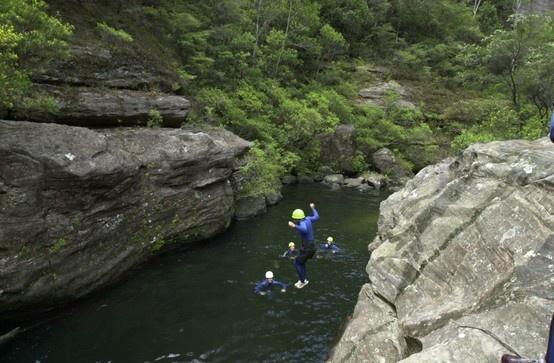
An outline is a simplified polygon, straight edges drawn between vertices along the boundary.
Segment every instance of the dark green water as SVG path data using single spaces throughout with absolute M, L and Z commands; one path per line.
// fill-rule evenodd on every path
M 321 362 L 325 360 L 345 318 L 352 313 L 359 289 L 368 279 L 364 269 L 368 259 L 367 244 L 375 237 L 379 202 L 385 197 L 345 191 L 333 191 L 317 186 L 297 186 L 284 189 L 285 199 L 265 215 L 248 221 L 234 223 L 228 231 L 201 247 L 160 258 L 141 268 L 123 283 L 72 307 L 60 317 L 25 334 L 6 347 L 0 356 L 0 362 L 52 362 L 57 363 L 76 362 Z M 273 270 L 277 279 L 291 284 L 298 280 L 291 260 L 279 258 L 290 240 L 300 242 L 297 234 L 286 225 L 294 208 L 309 210 L 308 205 L 312 200 L 322 217 L 315 225 L 316 240 L 322 241 L 330 234 L 342 249 L 342 254 L 324 256 L 308 261 L 308 285 L 300 291 L 292 286 L 285 294 L 277 290 L 266 296 L 254 295 L 254 283 L 262 279 L 266 270 Z

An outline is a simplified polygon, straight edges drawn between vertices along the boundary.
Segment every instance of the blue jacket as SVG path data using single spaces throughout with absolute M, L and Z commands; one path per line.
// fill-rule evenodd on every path
M 323 250 L 329 251 L 336 252 L 340 251 L 340 247 L 339 249 L 335 244 L 328 244 L 324 243 L 320 245 L 320 248 Z
M 299 233 L 302 241 L 314 241 L 314 234 L 313 229 L 312 222 L 319 220 L 319 215 L 316 209 L 312 208 L 313 215 L 309 216 L 304 219 L 298 224 L 295 227 Z
M 259 293 L 263 291 L 265 291 L 269 289 L 273 286 L 277 286 L 281 289 L 285 289 L 289 286 L 288 285 L 277 280 L 273 279 L 272 283 L 271 283 L 266 279 L 263 280 L 256 284 L 255 293 Z
M 552 142 L 554 142 L 554 110 L 551 117 L 551 122 L 549 135 Z
M 298 256 L 299 252 L 296 248 L 294 251 L 292 251 L 289 249 L 288 249 L 283 253 L 282 257 L 290 257 L 290 258 Z

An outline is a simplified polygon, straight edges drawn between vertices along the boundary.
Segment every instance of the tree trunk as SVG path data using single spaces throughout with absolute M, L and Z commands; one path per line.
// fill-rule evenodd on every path
M 292 14 L 292 1 L 294 0 L 288 0 L 289 8 L 288 16 L 287 21 L 285 32 L 285 35 L 282 44 L 281 49 L 279 53 L 275 68 L 274 76 L 278 73 L 278 69 L 280 64 L 281 58 L 281 56 L 284 50 L 288 36 L 288 34 L 290 26 Z
M 252 55 L 252 62 L 255 66 L 256 62 L 257 51 L 259 47 L 260 35 L 261 31 L 260 26 L 261 8 L 262 9 L 263 0 L 257 0 L 256 3 L 256 28 L 255 39 L 255 43 Z
M 477 13 L 482 1 L 480 0 L 474 0 L 473 11 L 473 16 L 475 17 Z

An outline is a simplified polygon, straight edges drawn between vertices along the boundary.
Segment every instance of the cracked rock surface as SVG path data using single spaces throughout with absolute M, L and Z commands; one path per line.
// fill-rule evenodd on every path
M 513 352 L 529 358 L 544 357 L 549 324 L 554 307 L 554 148 L 548 139 L 530 142 L 519 140 L 472 145 L 457 157 L 423 169 L 401 190 L 393 194 L 381 204 L 378 235 L 370 246 L 371 257 L 367 267 L 370 282 L 362 288 L 355 311 L 341 339 L 332 351 L 329 362 L 498 362 L 502 354 Z
M 248 150 L 250 143 L 224 130 L 126 128 L 94 131 L 89 129 L 62 125 L 25 122 L 0 121 L 0 315 L 5 318 L 12 312 L 39 310 L 78 298 L 116 281 L 123 274 L 155 253 L 212 237 L 227 228 L 234 214 L 234 193 L 229 180 L 237 165 L 237 158 Z

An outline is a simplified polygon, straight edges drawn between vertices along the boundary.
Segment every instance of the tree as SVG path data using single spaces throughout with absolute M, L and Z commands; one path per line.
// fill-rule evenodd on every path
M 339 53 L 346 49 L 347 44 L 344 38 L 341 33 L 337 32 L 333 27 L 326 23 L 320 30 L 319 42 L 321 46 L 321 50 L 318 59 L 318 63 L 316 73 L 317 74 L 320 70 L 323 62 L 329 62 L 333 60 Z
M 485 47 L 484 62 L 491 73 L 501 78 L 510 90 L 512 104 L 517 111 L 520 107 L 522 87 L 532 79 L 536 79 L 536 69 L 544 68 L 545 64 L 551 62 L 552 48 L 554 41 L 554 31 L 552 19 L 548 17 L 533 15 L 522 16 L 517 14 L 510 17 L 510 28 L 505 30 L 498 30 L 488 38 Z
M 0 106 L 9 109 L 28 92 L 30 82 L 29 78 L 33 70 L 40 64 L 44 64 L 57 57 L 68 55 L 66 40 L 72 32 L 72 26 L 63 23 L 55 17 L 49 16 L 46 12 L 46 3 L 41 0 L 2 0 L 0 4 L 0 41 Z

